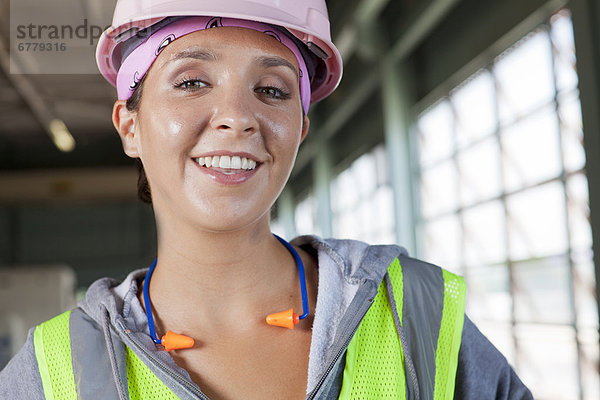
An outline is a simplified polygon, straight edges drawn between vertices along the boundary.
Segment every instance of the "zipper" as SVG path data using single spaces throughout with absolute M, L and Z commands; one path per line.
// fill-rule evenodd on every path
M 138 350 L 146 355 L 150 360 L 154 362 L 159 369 L 164 372 L 179 383 L 184 386 L 191 391 L 202 400 L 210 400 L 200 389 L 192 385 L 185 379 L 178 374 L 172 371 L 172 369 L 167 366 L 161 361 L 155 357 L 142 346 L 136 342 L 135 337 L 134 339 L 130 333 L 130 330 L 126 328 L 122 325 L 121 321 L 116 322 L 119 324 L 122 331 L 135 346 Z
M 355 314 L 355 317 L 350 325 L 352 327 L 347 331 L 346 331 L 342 337 L 347 336 L 337 353 L 333 360 L 325 371 L 322 375 L 315 388 L 307 397 L 305 400 L 310 400 L 315 399 L 315 397 L 322 385 L 325 381 L 340 357 L 344 353 L 357 330 L 364 316 L 369 311 L 370 307 L 374 300 L 374 298 L 377 293 L 368 298 L 368 307 L 365 307 L 365 310 L 359 314 Z

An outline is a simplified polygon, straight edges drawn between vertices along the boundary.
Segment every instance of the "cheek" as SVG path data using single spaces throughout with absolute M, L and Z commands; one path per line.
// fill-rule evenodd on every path
M 166 107 L 156 107 L 156 109 L 150 110 L 146 110 L 144 117 L 141 122 L 140 127 L 142 139 L 146 148 L 146 152 L 150 151 L 167 154 L 164 150 L 169 149 L 181 148 L 181 151 L 193 138 L 194 124 L 187 119 L 184 111 Z
M 173 137 L 177 137 L 179 136 L 181 132 L 183 127 L 183 123 L 180 121 L 176 120 L 172 120 L 168 122 L 168 128 L 166 133 L 170 136 Z
M 264 120 L 264 124 L 268 126 L 267 132 L 269 132 L 270 140 L 267 146 L 272 148 L 274 157 L 280 154 L 289 158 L 290 154 L 295 155 L 300 142 L 302 127 L 301 113 L 299 117 L 295 117 L 295 113 L 291 113 L 290 117 L 282 118 L 280 114 L 277 118 L 273 116 L 265 116 Z

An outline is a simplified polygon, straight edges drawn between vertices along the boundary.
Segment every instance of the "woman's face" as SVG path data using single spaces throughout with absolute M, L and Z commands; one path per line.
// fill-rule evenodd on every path
M 308 129 L 308 120 L 304 121 L 300 98 L 297 61 L 292 52 L 277 40 L 263 33 L 244 28 L 224 27 L 204 30 L 184 36 L 167 46 L 156 60 L 146 76 L 139 109 L 128 116 L 124 106 L 115 110 L 121 122 L 118 126 L 127 155 L 141 158 L 150 184 L 154 208 L 160 225 L 172 220 L 191 224 L 208 231 L 223 231 L 238 230 L 268 218 L 268 212 L 286 183 L 294 163 L 298 148 Z

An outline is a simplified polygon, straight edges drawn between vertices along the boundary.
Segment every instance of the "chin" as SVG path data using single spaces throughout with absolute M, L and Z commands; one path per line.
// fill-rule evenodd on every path
M 260 220 L 260 219 L 250 220 L 246 221 L 238 219 L 232 220 L 224 219 L 208 221 L 205 219 L 197 223 L 197 228 L 201 231 L 212 233 L 224 233 L 222 234 L 239 232 L 249 228 L 255 229 L 254 228 Z
M 191 218 L 199 229 L 206 231 L 223 233 L 240 231 L 253 226 L 259 224 L 264 220 L 268 221 L 270 207 L 259 212 L 255 209 L 250 210 L 244 207 L 223 207 L 222 205 L 219 207 L 207 209 L 203 207 L 196 212 Z

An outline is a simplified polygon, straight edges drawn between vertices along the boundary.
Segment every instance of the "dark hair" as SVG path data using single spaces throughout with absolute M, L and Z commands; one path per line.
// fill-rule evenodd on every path
M 144 169 L 143 164 L 139 158 L 136 158 L 136 163 L 138 171 L 138 179 L 137 186 L 138 198 L 145 203 L 152 204 L 151 191 Z M 132 112 L 137 112 L 140 106 L 145 78 L 145 75 L 135 89 L 131 97 L 126 101 L 126 108 Z

